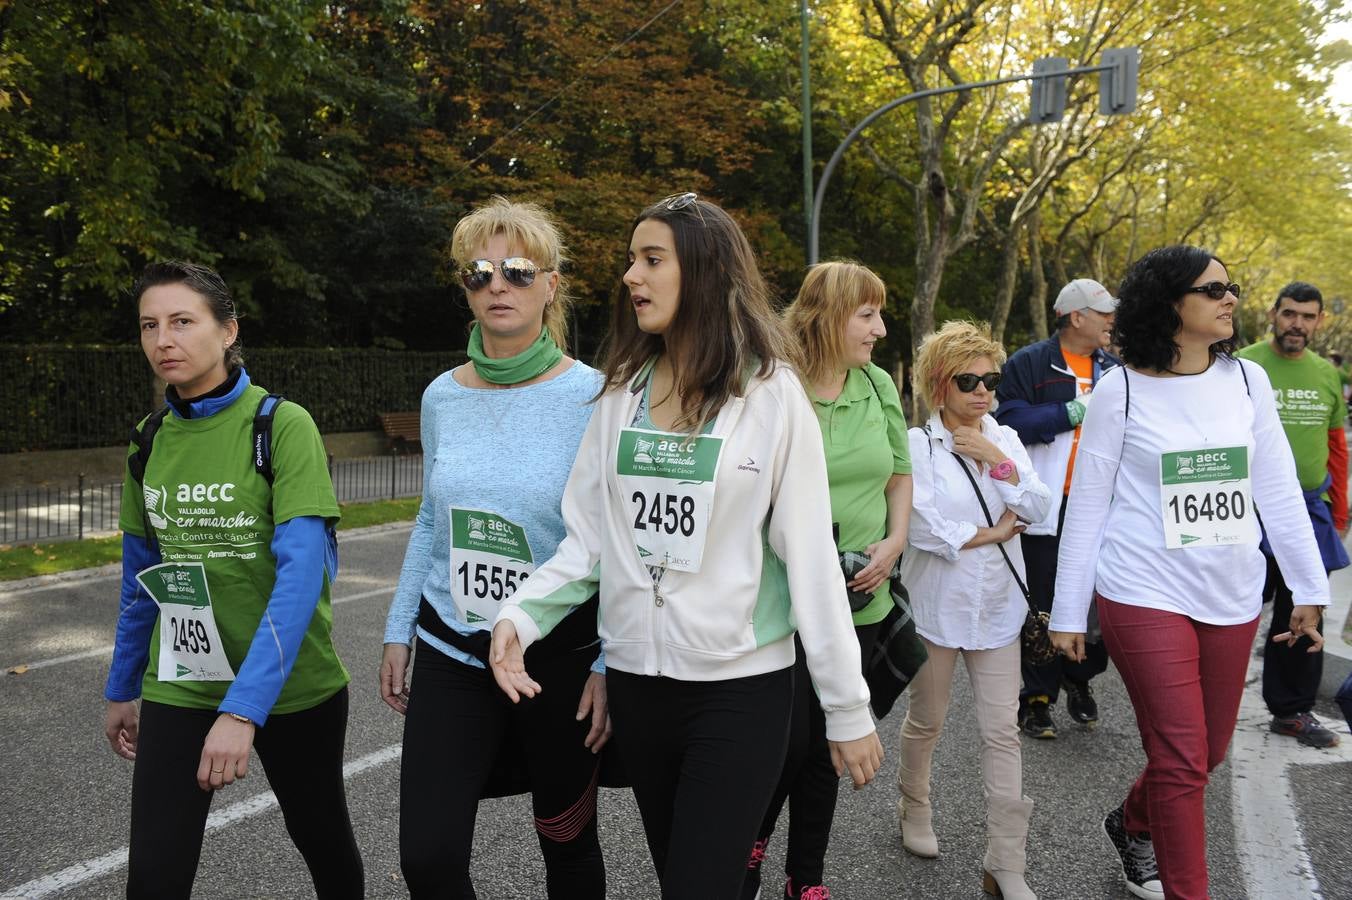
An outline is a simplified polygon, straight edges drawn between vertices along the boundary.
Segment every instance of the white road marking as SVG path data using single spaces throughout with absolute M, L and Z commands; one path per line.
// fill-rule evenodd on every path
M 126 866 L 128 859 L 128 847 L 121 848 L 93 859 L 82 861 L 50 875 L 39 878 L 6 890 L 0 894 L 0 900 L 37 900 L 69 890 L 93 879 L 105 876 Z M 211 813 L 206 824 L 206 833 L 230 826 L 267 811 L 278 805 L 275 795 L 269 790 Z M 399 758 L 402 751 L 402 745 L 398 743 L 345 763 L 343 771 L 346 779 Z
M 96 647 L 87 650 L 35 662 L 8 667 L 4 670 L 8 672 L 20 665 L 26 666 L 27 671 L 103 655 L 111 654 L 114 646 L 110 644 Z
M 74 577 L 32 587 L 17 591 L 0 592 L 0 604 L 23 598 L 32 594 L 61 589 L 66 589 L 107 580 L 115 580 L 120 578 L 120 573 L 105 573 L 80 577 Z
M 2 670 L 7 673 L 20 666 L 26 666 L 26 672 L 47 667 L 109 654 L 113 651 L 113 645 L 109 644 L 57 657 L 30 663 L 18 663 L 6 667 Z M 377 596 L 390 594 L 395 590 L 394 585 L 333 599 L 331 604 L 336 605 Z
M 334 599 L 331 601 L 333 605 L 337 605 L 348 602 L 392 593 L 396 588 L 392 585 L 384 587 Z
M 1236 849 L 1242 865 L 1249 896 L 1257 898 L 1302 896 L 1324 898 L 1305 843 L 1287 770 L 1290 765 L 1316 765 L 1352 761 L 1352 741 L 1346 733 L 1338 747 L 1321 750 L 1301 745 L 1293 739 L 1273 734 L 1268 728 L 1271 717 L 1261 697 L 1262 657 L 1253 656 L 1250 663 L 1231 749 L 1232 814 L 1235 827 Z M 1266 635 L 1266 627 L 1260 627 L 1259 634 Z

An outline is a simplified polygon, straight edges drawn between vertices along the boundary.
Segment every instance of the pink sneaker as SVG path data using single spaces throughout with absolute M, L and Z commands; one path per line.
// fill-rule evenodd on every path
M 761 867 L 764 861 L 769 838 L 755 841 L 750 853 L 741 896 L 741 900 L 759 900 L 761 884 Z
M 795 889 L 791 878 L 786 881 L 784 897 L 788 900 L 830 900 L 831 896 L 829 889 L 823 885 L 803 885 Z

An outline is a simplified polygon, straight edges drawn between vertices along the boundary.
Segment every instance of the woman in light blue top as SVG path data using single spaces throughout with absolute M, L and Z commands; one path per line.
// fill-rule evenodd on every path
M 423 394 L 421 420 L 425 475 L 423 497 L 387 621 L 379 687 L 386 703 L 406 717 L 401 771 L 400 864 L 412 896 L 474 898 L 468 863 L 480 797 L 519 792 L 502 773 L 516 763 L 528 776 L 550 897 L 603 898 L 605 877 L 595 821 L 599 751 L 611 733 L 596 628 L 596 600 L 572 612 L 551 638 L 531 649 L 553 685 L 532 700 L 515 707 L 497 688 L 485 665 L 491 624 L 503 599 L 554 553 L 565 532 L 560 510 L 563 489 L 601 384 L 601 374 L 563 354 L 567 299 L 560 269 L 564 253 L 558 227 L 540 207 L 496 197 L 456 225 L 451 248 L 476 322 L 469 341 L 470 362 L 438 377 Z M 420 645 L 411 687 L 406 681 L 415 635 Z

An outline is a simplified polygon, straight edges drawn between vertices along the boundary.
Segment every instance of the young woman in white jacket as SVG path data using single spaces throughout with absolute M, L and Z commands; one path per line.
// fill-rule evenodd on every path
M 562 502 L 567 535 L 555 554 L 503 606 L 494 629 L 491 663 L 499 683 L 513 700 L 541 690 L 524 669 L 523 651 L 598 588 L 610 707 L 618 747 L 634 789 L 664 898 L 735 897 L 746 873 L 746 861 L 783 764 L 790 716 L 795 624 L 818 690 L 836 768 L 861 787 L 873 778 L 882 759 L 833 541 L 824 453 L 817 420 L 797 375 L 787 366 L 791 350 L 745 236 L 723 209 L 688 192 L 649 206 L 635 221 L 622 293 L 615 309 L 604 390 L 582 442 Z

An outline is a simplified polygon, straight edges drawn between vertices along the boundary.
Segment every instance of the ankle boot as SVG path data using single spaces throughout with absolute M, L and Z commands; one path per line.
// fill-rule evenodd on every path
M 903 726 L 898 781 L 900 797 L 898 808 L 904 849 L 918 857 L 932 859 L 939 855 L 938 841 L 932 826 L 932 808 L 929 801 L 932 752 L 935 740 L 914 739 L 906 731 L 911 724 L 910 715 Z
M 1007 900 L 1036 900 L 1036 896 L 1024 880 L 1026 865 L 1026 843 L 1029 820 L 1033 804 L 1028 798 L 988 797 L 987 802 L 987 848 L 983 864 L 983 889 L 987 894 Z
M 905 850 L 916 856 L 929 859 L 936 858 L 939 854 L 937 837 L 932 827 L 932 808 L 929 803 L 915 804 L 903 797 L 901 804 L 901 829 L 902 843 Z

